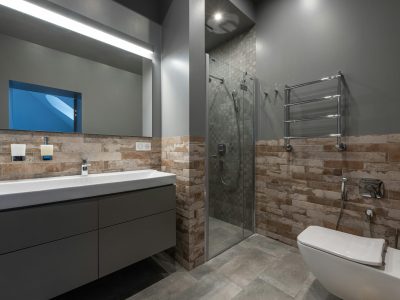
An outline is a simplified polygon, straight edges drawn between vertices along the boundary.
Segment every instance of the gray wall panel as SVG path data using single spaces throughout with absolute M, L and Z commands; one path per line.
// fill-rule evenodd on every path
M 186 135 L 201 136 L 205 135 L 206 94 L 205 69 L 205 39 L 204 24 L 205 4 L 204 0 L 174 0 L 171 5 L 163 23 L 162 86 L 162 124 L 163 136 L 181 136 Z
M 163 23 L 163 37 L 162 60 L 162 136 L 180 136 L 189 134 L 189 14 L 189 1 L 185 0 L 174 0 L 171 5 Z
M 256 18 L 256 13 L 254 4 L 252 0 L 228 0 L 232 3 L 238 8 L 248 17 L 253 21 L 255 22 Z
M 265 91 L 273 95 L 274 85 L 278 86 L 280 93 L 276 99 L 272 96 L 267 99 L 262 100 L 260 108 L 259 139 L 283 137 L 283 112 L 282 108 L 283 98 L 283 85 L 304 82 L 333 74 L 340 70 L 344 72 L 349 92 L 347 100 L 347 112 L 346 131 L 348 135 L 376 134 L 400 132 L 399 116 L 400 104 L 397 88 L 400 81 L 400 63 L 398 58 L 400 51 L 400 20 L 397 15 L 400 10 L 400 2 L 396 0 L 379 1 L 371 0 L 323 0 L 319 1 L 303 0 L 274 0 L 270 1 L 260 1 L 257 10 L 257 74 Z
M 190 1 L 189 15 L 190 19 L 189 31 L 190 59 L 190 135 L 195 136 L 206 136 L 206 80 L 205 76 L 206 72 L 205 47 L 205 1 L 203 0 Z

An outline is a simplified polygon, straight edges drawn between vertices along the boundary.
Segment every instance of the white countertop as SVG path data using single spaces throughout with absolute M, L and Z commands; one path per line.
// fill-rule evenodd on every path
M 134 171 L 94 174 L 86 176 L 64 176 L 22 180 L 4 181 L 0 182 L 0 210 L 11 209 L 21 207 L 44 204 L 85 198 L 149 188 L 166 185 L 175 184 L 176 178 L 176 174 L 167 173 L 154 170 L 142 170 L 138 171 Z

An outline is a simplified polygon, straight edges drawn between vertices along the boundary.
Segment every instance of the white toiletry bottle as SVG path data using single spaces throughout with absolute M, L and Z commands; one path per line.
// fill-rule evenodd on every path
M 88 164 L 86 159 L 85 158 L 82 162 L 81 171 L 81 175 L 84 176 L 88 176 L 88 166 L 89 168 L 90 164 Z

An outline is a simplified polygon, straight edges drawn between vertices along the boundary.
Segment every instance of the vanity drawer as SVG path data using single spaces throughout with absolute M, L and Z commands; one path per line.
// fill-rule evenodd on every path
M 82 201 L 76 201 L 26 208 L 0 212 L 0 254 L 1 254 L 45 243 L 71 236 L 95 230 L 98 228 L 98 203 L 94 200 L 86 200 Z
M 100 228 L 109 226 L 147 216 L 174 209 L 176 204 L 175 185 L 170 185 L 161 187 L 124 193 L 106 196 L 99 198 L 99 224 Z
M 176 245 L 176 214 L 174 209 L 170 211 L 158 214 L 102 229 L 99 232 L 99 277 L 101 277 L 128 266 L 134 263 Z
M 97 279 L 98 277 L 98 232 L 91 232 L 65 239 L 6 254 L 0 256 L 0 299 L 16 300 L 25 299 L 49 299 Z

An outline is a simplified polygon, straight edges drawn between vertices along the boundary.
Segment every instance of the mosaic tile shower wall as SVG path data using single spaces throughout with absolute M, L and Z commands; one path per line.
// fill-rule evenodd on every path
M 248 32 L 243 33 L 240 35 L 210 51 L 210 56 L 218 60 L 232 65 L 241 70 L 246 71 L 251 74 L 256 74 L 256 27 L 252 27 Z
M 254 87 L 255 55 L 255 29 L 253 28 L 248 32 L 241 35 L 210 52 L 210 60 L 209 71 L 211 75 L 224 79 L 225 80 L 212 79 L 209 83 L 209 105 L 208 109 L 209 121 L 209 127 L 208 131 L 209 139 L 208 149 L 209 163 L 209 216 L 226 222 L 252 230 L 253 222 L 254 176 Z M 220 148 L 225 146 L 225 150 Z M 225 153 L 220 153 L 219 149 Z

